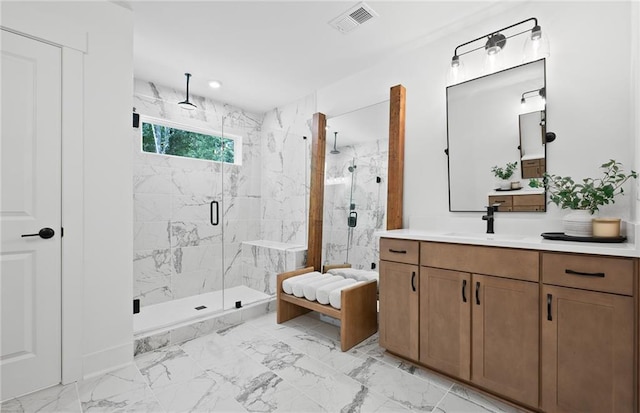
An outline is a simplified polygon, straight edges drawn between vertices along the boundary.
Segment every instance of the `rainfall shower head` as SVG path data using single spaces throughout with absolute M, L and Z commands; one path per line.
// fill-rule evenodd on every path
M 330 151 L 331 154 L 338 154 L 341 152 L 339 151 L 338 151 L 336 146 L 337 140 L 337 136 L 338 132 L 334 132 L 334 145 L 333 150 Z

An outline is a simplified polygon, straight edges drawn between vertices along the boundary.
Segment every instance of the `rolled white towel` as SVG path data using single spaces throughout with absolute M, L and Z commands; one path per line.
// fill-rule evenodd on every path
M 293 283 L 292 285 L 293 295 L 300 298 L 304 297 L 304 286 L 314 281 L 319 280 L 325 276 L 324 274 L 318 273 L 318 275 L 317 275 L 303 279 Z
M 341 268 L 339 269 L 332 269 L 326 272 L 335 275 L 341 275 L 347 278 L 351 278 L 360 281 L 378 280 L 379 276 L 378 272 L 368 270 L 348 268 Z
M 303 288 L 303 292 L 306 299 L 310 301 L 316 301 L 316 292 L 317 288 L 330 283 L 337 281 L 344 280 L 344 277 L 337 275 L 324 275 L 322 278 L 308 283 L 304 284 Z
M 356 281 L 352 279 L 342 279 L 342 280 L 327 284 L 320 287 L 316 291 L 316 299 L 319 303 L 324 304 L 329 304 L 329 295 L 331 291 L 337 288 L 341 287 L 345 287 L 356 283 Z
M 360 284 L 364 284 L 364 282 L 360 281 L 358 281 L 352 284 L 340 287 L 333 290 L 329 293 L 329 302 L 331 306 L 337 309 L 341 309 L 341 293 L 343 289 L 352 287 L 352 286 Z
M 307 273 L 297 276 L 291 277 L 283 281 L 282 286 L 283 291 L 288 294 L 293 294 L 293 285 L 303 280 L 321 275 L 321 273 L 316 271 L 311 272 Z

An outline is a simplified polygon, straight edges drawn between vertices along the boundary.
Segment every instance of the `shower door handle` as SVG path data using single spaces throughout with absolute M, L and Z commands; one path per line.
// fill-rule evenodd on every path
M 211 225 L 216 226 L 219 224 L 219 202 L 217 201 L 211 201 L 210 206 L 210 219 Z M 215 222 L 214 219 L 214 203 L 215 205 Z

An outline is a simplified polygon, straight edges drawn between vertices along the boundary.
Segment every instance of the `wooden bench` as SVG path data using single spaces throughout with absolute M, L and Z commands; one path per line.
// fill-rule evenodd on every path
M 346 351 L 372 335 L 377 331 L 377 281 L 370 281 L 345 288 L 341 292 L 341 310 L 333 307 L 285 293 L 282 288 L 282 282 L 288 278 L 314 271 L 313 267 L 306 268 L 283 273 L 277 275 L 277 324 L 282 323 L 311 311 L 315 311 L 340 320 L 340 336 L 341 350 Z

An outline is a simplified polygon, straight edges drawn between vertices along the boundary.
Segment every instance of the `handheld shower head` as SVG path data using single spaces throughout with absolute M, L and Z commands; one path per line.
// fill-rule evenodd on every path
M 337 141 L 337 137 L 338 131 L 334 132 L 334 145 L 333 150 L 330 151 L 331 154 L 339 154 L 340 152 L 339 150 L 338 152 L 336 145 Z

